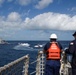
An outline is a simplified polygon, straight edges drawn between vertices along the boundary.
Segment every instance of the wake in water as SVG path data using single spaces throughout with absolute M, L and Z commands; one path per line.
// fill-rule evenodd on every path
M 29 46 L 31 45 L 27 43 L 20 43 L 13 48 L 16 50 L 33 50 L 33 48 Z
M 35 44 L 30 46 L 30 44 L 28 43 L 19 43 L 12 49 L 19 50 L 25 50 L 34 51 L 38 51 L 43 50 L 43 48 L 44 44 Z

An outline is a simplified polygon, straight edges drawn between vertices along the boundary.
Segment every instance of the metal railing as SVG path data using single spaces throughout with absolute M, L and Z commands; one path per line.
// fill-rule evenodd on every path
M 30 75 L 28 74 L 33 75 L 31 74 L 39 75 L 43 75 L 44 73 L 44 69 L 45 65 L 44 60 L 45 62 L 44 57 L 45 59 L 43 51 L 39 51 L 37 56 L 37 60 L 33 61 L 34 62 L 29 63 L 29 55 L 26 55 L 8 64 L 3 66 L 4 67 L 0 67 L 0 75 Z M 29 68 L 29 64 L 31 64 L 31 65 L 36 63 L 35 71 L 31 73 L 29 73 L 28 68 Z
M 26 55 L 8 64 L 3 66 L 4 67 L 0 67 L 0 75 L 28 75 L 28 71 L 29 63 L 29 55 Z
M 67 60 L 67 56 L 63 50 L 61 58 L 61 64 L 60 71 L 60 75 L 72 75 L 72 73 L 71 68 L 72 70 L 70 62 Z
M 8 64 L 2 67 L 0 67 L 0 75 L 33 75 L 31 74 L 38 75 L 44 75 L 45 63 L 45 57 L 43 51 L 39 51 L 37 56 L 37 60 L 33 61 L 34 62 L 29 63 L 29 55 L 26 55 Z M 61 62 L 60 75 L 72 75 L 71 72 L 71 66 L 69 62 L 65 60 L 65 58 L 63 54 L 62 57 Z M 28 72 L 29 64 L 31 65 L 35 64 L 36 63 L 35 71 L 34 71 L 30 73 Z
M 45 57 L 43 51 L 40 51 L 38 54 L 37 60 L 36 71 L 36 75 L 44 75 L 45 62 Z
M 43 51 L 38 51 L 37 59 L 34 61 L 30 63 L 32 65 L 36 63 L 35 71 L 31 72 L 30 75 L 34 74 L 37 75 L 44 75 L 45 62 L 45 57 Z

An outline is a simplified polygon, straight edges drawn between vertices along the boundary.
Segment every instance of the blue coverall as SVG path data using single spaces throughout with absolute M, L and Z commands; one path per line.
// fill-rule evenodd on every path
M 76 39 L 72 41 L 71 41 L 69 45 L 69 47 L 65 52 L 72 55 L 72 59 L 71 63 L 72 69 L 72 75 L 76 75 Z
M 59 75 L 60 65 L 60 60 L 58 59 L 59 60 L 55 59 L 57 60 L 51 60 L 53 59 L 48 60 L 46 59 L 45 72 L 45 74 L 43 75 Z M 49 41 L 44 47 L 44 51 L 48 50 L 49 46 L 50 48 L 51 43 Z M 62 47 L 60 43 L 58 41 L 58 45 L 61 50 L 62 48 Z M 46 54 L 47 54 L 47 53 L 46 52 Z

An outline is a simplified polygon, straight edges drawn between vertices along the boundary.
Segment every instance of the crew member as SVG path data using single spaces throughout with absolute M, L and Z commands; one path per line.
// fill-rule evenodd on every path
M 60 61 L 62 48 L 61 44 L 58 42 L 57 41 L 57 35 L 55 34 L 51 34 L 50 38 L 50 42 L 47 43 L 44 47 L 44 52 L 46 55 L 46 60 L 45 73 L 44 75 L 59 75 L 60 65 Z
M 65 52 L 72 55 L 72 59 L 71 63 L 72 69 L 72 75 L 76 75 L 76 33 L 75 31 L 73 35 L 74 39 L 74 40 L 71 41 L 69 45 L 69 47 Z

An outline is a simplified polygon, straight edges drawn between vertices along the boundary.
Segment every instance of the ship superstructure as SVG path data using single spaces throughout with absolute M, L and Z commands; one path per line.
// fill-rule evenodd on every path
M 1 38 L 0 39 L 0 44 L 8 44 L 8 42 L 7 42 Z

